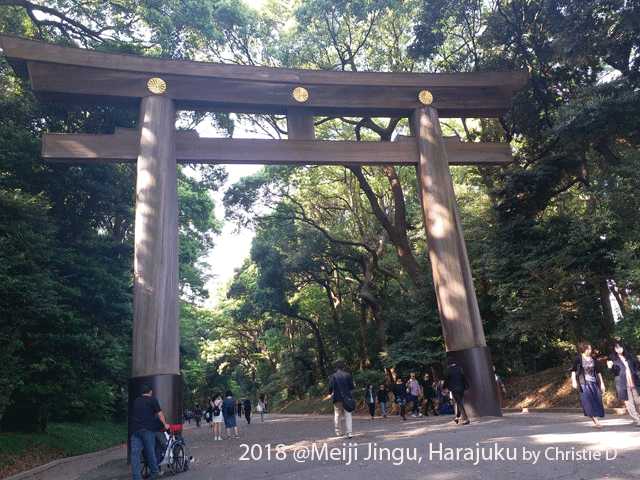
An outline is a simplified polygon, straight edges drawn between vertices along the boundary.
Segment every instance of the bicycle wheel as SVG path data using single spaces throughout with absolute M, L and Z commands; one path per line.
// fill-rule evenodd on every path
M 176 444 L 173 448 L 173 458 L 171 463 L 169 466 L 173 474 L 178 473 L 185 471 L 186 459 L 184 447 L 182 444 Z

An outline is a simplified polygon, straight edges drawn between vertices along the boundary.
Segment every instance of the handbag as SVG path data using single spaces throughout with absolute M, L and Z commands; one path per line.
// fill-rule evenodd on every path
M 356 407 L 356 403 L 354 398 L 349 394 L 349 396 L 344 396 L 343 394 L 343 407 L 346 411 L 350 413 L 354 411 Z
M 351 392 L 345 392 L 341 387 L 340 392 L 342 399 L 342 404 L 345 411 L 350 413 L 354 411 L 356 408 L 356 402 L 352 395 L 351 396 Z

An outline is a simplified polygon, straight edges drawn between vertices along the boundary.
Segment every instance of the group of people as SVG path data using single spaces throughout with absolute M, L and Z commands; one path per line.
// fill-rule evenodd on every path
M 440 380 L 430 373 L 425 374 L 421 382 L 413 372 L 406 381 L 399 376 L 387 384 L 380 384 L 377 388 L 372 384 L 367 385 L 364 392 L 364 401 L 367 406 L 371 420 L 375 418 L 377 405 L 383 419 L 388 417 L 392 404 L 396 405 L 396 413 L 405 421 L 408 405 L 413 417 L 420 417 L 429 415 L 454 414 L 453 422 L 459 425 L 468 425 L 470 422 L 464 406 L 464 395 L 470 384 L 462 369 L 455 361 L 450 360 L 444 378 Z M 603 369 L 593 354 L 592 346 L 586 342 L 580 342 L 571 370 L 572 387 L 578 391 L 584 415 L 590 418 L 597 429 L 603 427 L 598 419 L 605 416 L 602 396 L 606 389 L 603 374 Z M 616 341 L 606 363 L 614 377 L 616 396 L 625 406 L 628 413 L 639 427 L 640 425 L 640 363 L 637 357 L 629 352 L 620 341 Z M 351 374 L 345 371 L 343 361 L 336 362 L 336 372 L 330 377 L 329 388 L 334 407 L 334 426 L 336 435 L 352 438 L 352 413 L 357 406 L 352 394 L 355 387 Z M 501 401 L 506 391 L 502 379 L 496 374 L 494 369 L 496 387 Z M 393 404 L 389 398 L 393 395 Z
M 211 425 L 212 431 L 214 436 L 214 440 L 222 440 L 222 425 L 224 424 L 227 438 L 231 438 L 232 434 L 234 438 L 239 438 L 239 434 L 236 416 L 241 418 L 244 413 L 247 424 L 251 423 L 252 404 L 249 398 L 237 401 L 230 390 L 226 390 L 224 397 L 218 393 L 211 397 L 208 403 L 208 407 L 202 414 L 202 410 L 197 403 L 193 410 L 193 414 L 196 415 L 199 411 L 207 423 Z M 261 393 L 256 408 L 256 412 L 260 414 L 263 423 L 266 411 L 266 402 L 265 395 Z M 200 426 L 200 421 L 195 417 L 198 426 Z
M 387 418 L 393 404 L 397 405 L 396 414 L 406 420 L 407 405 L 411 406 L 411 416 L 416 417 L 428 416 L 430 412 L 434 416 L 442 414 L 449 414 L 453 413 L 452 399 L 444 379 L 438 380 L 430 373 L 425 374 L 422 380 L 418 380 L 415 373 L 411 373 L 410 377 L 405 381 L 397 375 L 395 382 L 389 385 L 382 383 L 377 388 L 372 384 L 367 385 L 364 394 L 364 401 L 368 408 L 371 419 L 376 417 L 376 405 L 378 405 L 380 417 Z M 393 403 L 390 402 L 390 395 L 393 395 Z
M 585 416 L 590 417 L 595 428 L 603 428 L 598 419 L 605 416 L 602 396 L 606 390 L 603 374 L 603 369 L 593 354 L 593 347 L 587 342 L 579 342 L 578 351 L 573 363 L 571 374 L 572 387 L 579 392 L 580 400 Z M 606 363 L 607 367 L 613 374 L 617 400 L 624 402 L 627 411 L 638 427 L 640 425 L 640 398 L 639 394 L 640 382 L 640 364 L 636 356 L 632 354 L 625 347 L 621 341 L 616 341 Z
M 468 425 L 470 422 L 464 406 L 464 393 L 470 386 L 463 370 L 455 361 L 450 360 L 444 379 L 438 379 L 431 373 L 426 373 L 420 381 L 413 371 L 405 382 L 400 375 L 395 375 L 388 384 L 382 383 L 377 388 L 372 384 L 367 385 L 364 392 L 364 401 L 367 406 L 371 419 L 375 418 L 377 404 L 382 418 L 387 418 L 395 404 L 396 414 L 406 421 L 407 406 L 411 405 L 411 416 L 416 417 L 428 416 L 430 412 L 435 416 L 443 414 L 454 414 L 453 422 L 460 425 Z M 352 437 L 352 413 L 357 406 L 352 392 L 355 388 L 351 374 L 346 371 L 344 362 L 338 361 L 335 366 L 335 372 L 329 380 L 329 392 L 332 398 L 334 409 L 334 425 L 336 436 Z

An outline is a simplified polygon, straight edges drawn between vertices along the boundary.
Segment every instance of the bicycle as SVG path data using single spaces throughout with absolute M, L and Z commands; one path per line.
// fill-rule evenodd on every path
M 172 424 L 168 430 L 161 432 L 167 442 L 162 442 L 156 439 L 156 459 L 162 459 L 158 462 L 160 469 L 165 465 L 167 470 L 173 474 L 184 472 L 189 469 L 190 458 L 187 458 L 187 453 L 186 444 L 182 435 L 182 424 Z M 151 474 L 149 466 L 147 462 L 146 456 L 143 456 L 142 473 L 143 478 L 149 478 Z

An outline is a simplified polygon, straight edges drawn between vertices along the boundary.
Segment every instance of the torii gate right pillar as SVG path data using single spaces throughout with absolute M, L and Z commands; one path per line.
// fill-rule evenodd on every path
M 428 245 L 428 249 L 448 359 L 456 361 L 464 370 L 471 386 L 465 395 L 465 406 L 468 414 L 473 417 L 488 416 L 501 416 L 501 412 L 489 349 L 487 347 L 456 203 L 450 171 L 437 111 L 432 107 L 428 106 L 415 110 L 412 125 L 417 139 L 419 152 L 418 181 Z

